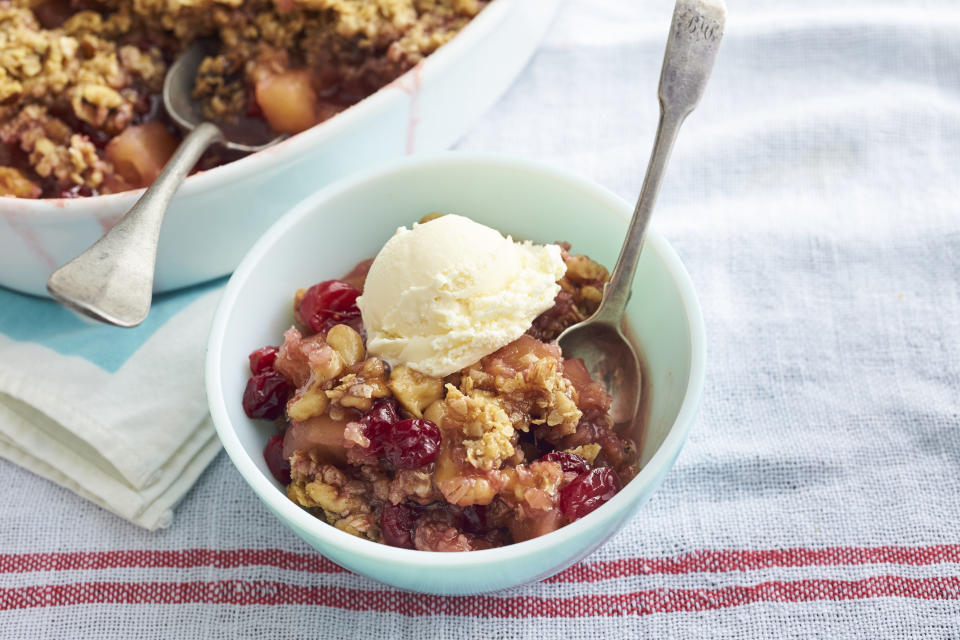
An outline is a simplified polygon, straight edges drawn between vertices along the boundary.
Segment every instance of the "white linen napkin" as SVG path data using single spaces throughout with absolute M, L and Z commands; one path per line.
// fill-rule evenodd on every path
M 0 455 L 66 488 L 136 524 L 153 530 L 171 524 L 173 508 L 220 449 L 207 410 L 203 385 L 204 345 L 220 288 L 207 285 L 156 298 L 149 319 L 133 330 L 89 324 L 52 302 L 0 289 Z

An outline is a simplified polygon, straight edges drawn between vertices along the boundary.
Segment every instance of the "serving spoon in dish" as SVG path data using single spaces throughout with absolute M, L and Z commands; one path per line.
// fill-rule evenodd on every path
M 210 123 L 191 96 L 198 68 L 210 49 L 205 42 L 195 42 L 168 69 L 164 82 L 162 97 L 165 110 L 179 126 L 189 133 L 175 151 L 156 180 L 117 224 L 88 249 L 52 273 L 47 282 L 47 290 L 54 299 L 71 309 L 96 320 L 122 327 L 136 327 L 146 318 L 151 305 L 156 256 L 161 222 L 172 198 L 201 155 L 212 145 L 218 143 L 229 149 L 252 153 L 272 145 L 286 136 L 274 133 L 262 119 L 241 117 L 236 122 L 217 124 Z
M 633 421 L 641 408 L 641 365 L 636 349 L 623 332 L 624 318 L 646 231 L 672 148 L 682 123 L 698 104 L 710 75 L 724 31 L 726 10 L 723 0 L 677 0 L 662 66 L 659 88 L 660 118 L 644 182 L 621 250 L 597 311 L 589 318 L 566 329 L 559 337 L 559 343 L 565 358 L 581 358 L 593 378 L 602 380 L 613 398 L 612 415 L 616 424 Z

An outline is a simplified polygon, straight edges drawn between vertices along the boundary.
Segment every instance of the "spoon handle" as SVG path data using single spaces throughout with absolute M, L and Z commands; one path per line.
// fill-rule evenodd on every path
M 92 246 L 52 274 L 47 282 L 47 289 L 53 298 L 74 310 L 99 321 L 124 327 L 132 327 L 142 323 L 150 309 L 157 247 L 162 219 L 172 198 L 191 169 L 205 150 L 223 136 L 214 124 L 205 123 L 196 127 L 180 144 L 156 180 L 117 224 Z
M 643 245 L 645 233 L 652 213 L 674 142 L 684 120 L 699 102 L 710 75 L 724 30 L 726 10 L 723 0 L 677 0 L 663 62 L 659 87 L 660 117 L 645 179 L 619 256 L 610 280 L 606 286 L 600 307 L 593 317 L 596 321 L 605 321 L 618 326 L 631 294 L 632 284 Z

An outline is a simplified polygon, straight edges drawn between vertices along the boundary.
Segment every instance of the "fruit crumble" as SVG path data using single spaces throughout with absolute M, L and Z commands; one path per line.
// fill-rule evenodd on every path
M 613 497 L 638 469 L 635 443 L 616 431 L 610 413 L 611 398 L 579 359 L 565 359 L 555 339 L 563 329 L 595 312 L 608 273 L 604 267 L 564 245 L 549 248 L 562 262 L 553 304 L 526 325 L 527 332 L 448 375 L 431 375 L 397 360 L 392 364 L 368 351 L 368 304 L 361 298 L 377 267 L 364 260 L 342 279 L 325 281 L 295 292 L 293 325 L 285 332 L 281 345 L 263 347 L 249 354 L 250 376 L 241 402 L 248 417 L 276 422 L 277 433 L 269 438 L 263 453 L 268 467 L 293 502 L 337 528 L 360 537 L 398 547 L 430 551 L 467 551 L 496 547 L 541 536 L 585 516 Z
M 279 133 L 296 133 L 325 120 L 391 82 L 449 40 L 489 2 L 483 0 L 0 0 L 0 195 L 25 198 L 90 196 L 142 187 L 153 181 L 179 142 L 180 133 L 163 110 L 160 92 L 167 67 L 192 42 L 202 37 L 214 44 L 215 52 L 202 62 L 193 92 L 211 119 L 228 121 L 240 115 L 262 118 Z M 203 170 L 235 159 L 242 154 L 213 149 L 197 165 Z

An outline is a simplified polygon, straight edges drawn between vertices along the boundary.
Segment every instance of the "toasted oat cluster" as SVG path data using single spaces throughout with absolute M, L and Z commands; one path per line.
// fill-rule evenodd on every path
M 201 64 L 194 93 L 211 119 L 230 120 L 242 115 L 264 119 L 276 132 L 297 133 L 330 117 L 397 78 L 452 38 L 489 0 L 0 0 L 0 195 L 19 197 L 72 197 L 114 192 L 144 186 L 154 180 L 179 141 L 179 133 L 164 112 L 159 97 L 166 68 L 184 48 L 199 37 L 216 42 L 216 51 Z M 223 151 L 211 151 L 198 166 L 208 168 L 239 157 Z
M 591 512 L 612 497 L 636 472 L 635 444 L 616 432 L 609 412 L 611 398 L 579 360 L 564 359 L 559 346 L 548 339 L 589 311 L 608 276 L 605 269 L 585 256 L 571 255 L 567 244 L 563 253 L 568 269 L 554 307 L 539 317 L 530 333 L 444 379 L 427 376 L 402 364 L 392 369 L 365 350 L 361 317 L 355 303 L 362 290 L 369 261 L 363 262 L 342 280 L 325 281 L 295 293 L 295 321 L 279 347 L 264 347 L 250 354 L 251 375 L 242 402 L 249 417 L 277 421 L 278 433 L 269 439 L 264 451 L 265 461 L 292 501 L 343 531 L 392 546 L 431 551 L 468 551 L 500 546 L 546 534 Z
M 570 243 L 561 242 L 562 256 L 567 268 L 565 276 L 559 281 L 561 288 L 553 307 L 536 318 L 529 334 L 541 340 L 555 340 L 564 329 L 589 317 L 596 311 L 602 298 L 603 288 L 609 277 L 606 268 L 584 255 L 570 254 Z

